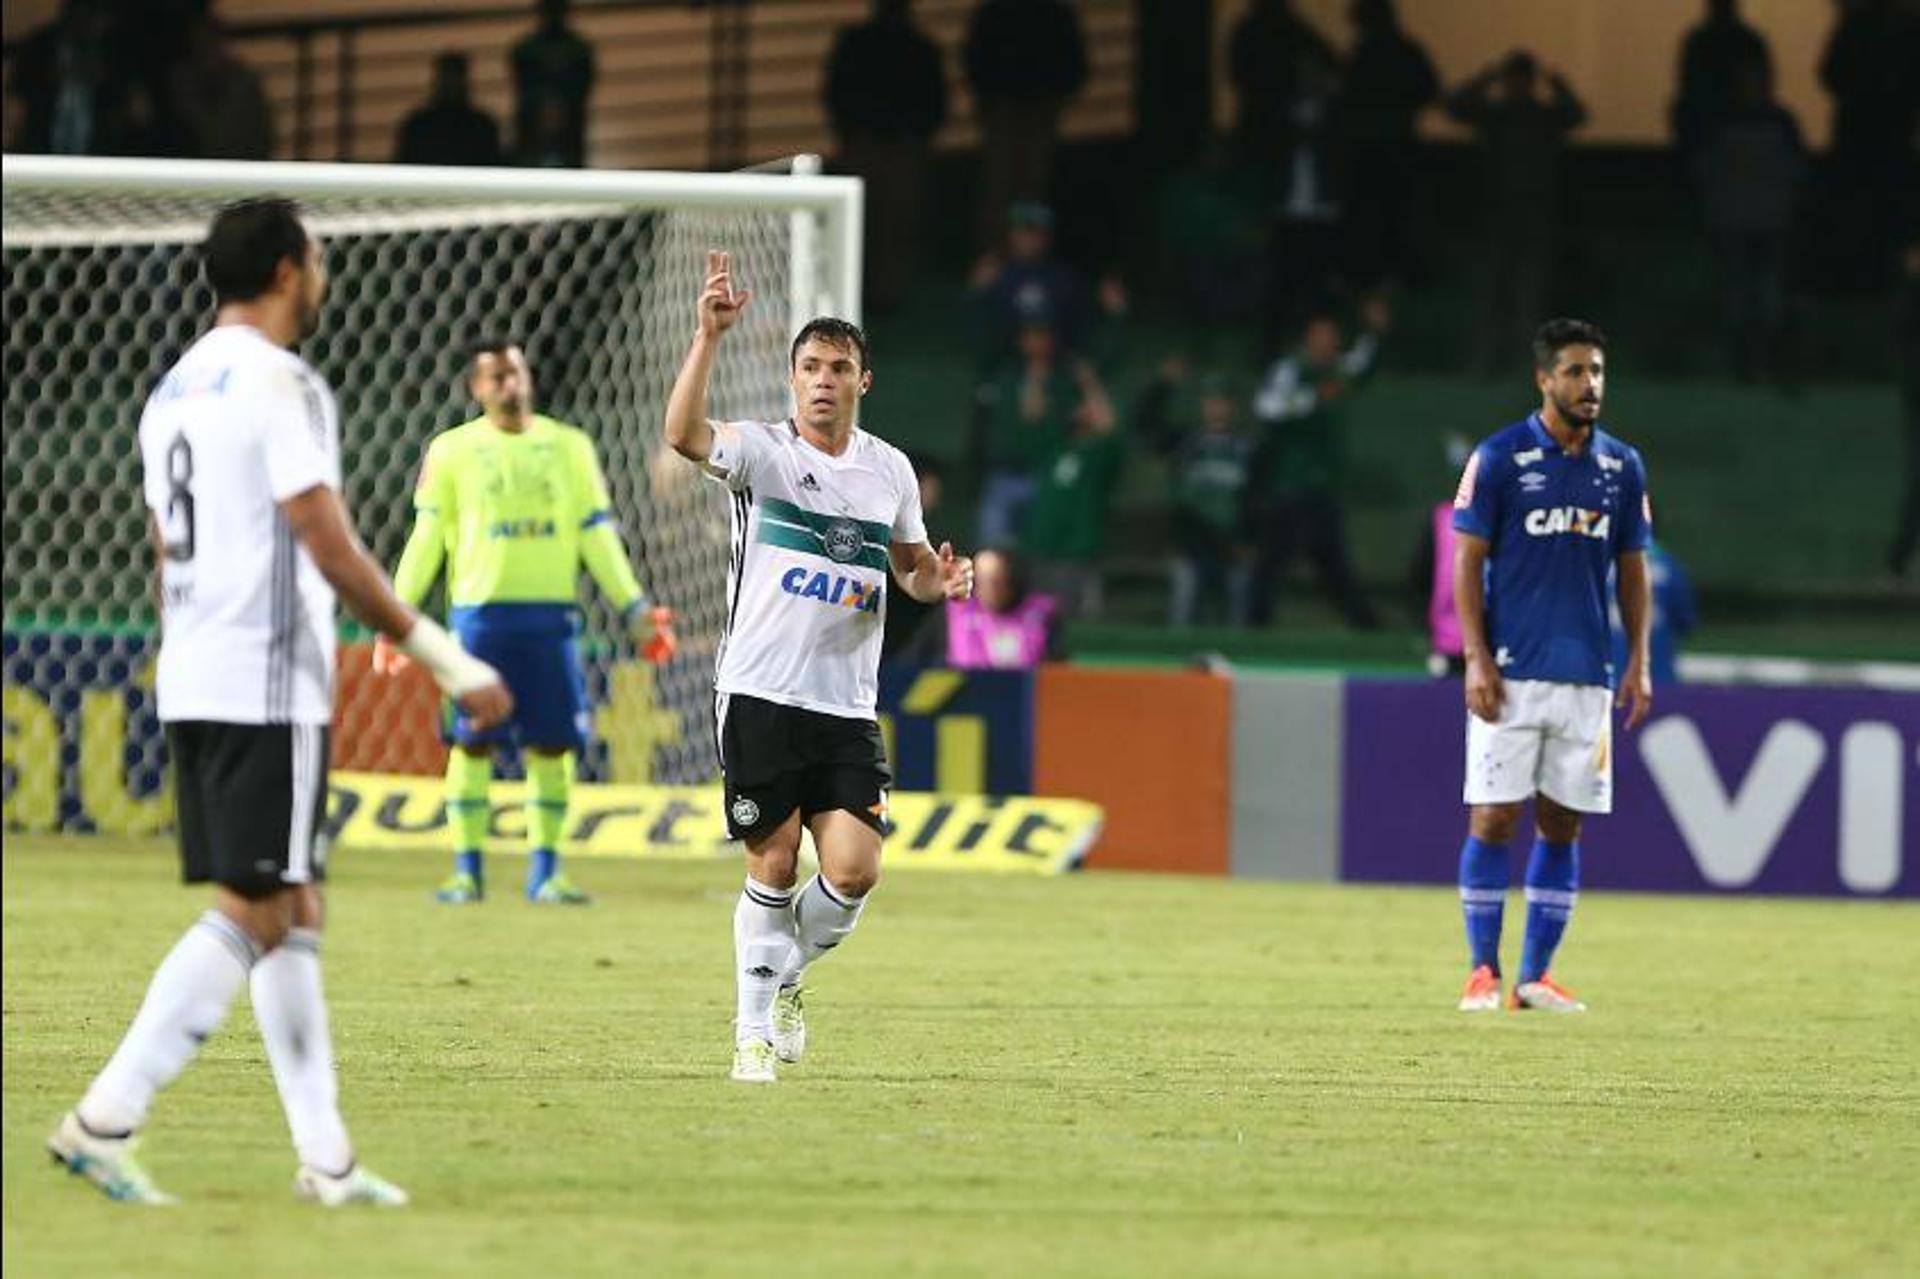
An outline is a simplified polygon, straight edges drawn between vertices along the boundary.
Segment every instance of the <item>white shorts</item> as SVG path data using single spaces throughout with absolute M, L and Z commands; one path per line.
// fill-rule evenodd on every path
M 1467 742 L 1464 799 L 1469 806 L 1523 802 L 1539 791 L 1567 809 L 1600 814 L 1611 812 L 1612 778 L 1611 731 L 1612 692 L 1604 687 L 1529 680 L 1510 680 L 1505 682 L 1501 719 L 1491 724 L 1470 713 L 1467 718 Z

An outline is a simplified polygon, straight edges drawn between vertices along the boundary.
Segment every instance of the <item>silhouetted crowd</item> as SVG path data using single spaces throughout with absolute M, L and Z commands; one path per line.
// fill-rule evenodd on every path
M 1118 403 L 1110 387 L 1122 379 L 1135 298 L 1119 272 L 1084 269 L 1056 253 L 1056 158 L 1063 116 L 1089 83 L 1091 59 L 1078 8 L 1068 0 L 980 0 L 951 55 L 915 24 L 910 0 L 873 0 L 869 15 L 837 33 L 821 81 L 839 167 L 867 184 L 866 310 L 883 319 L 912 297 L 937 138 L 950 122 L 949 55 L 969 93 L 981 148 L 967 216 L 975 248 L 965 310 L 975 389 L 969 450 L 980 542 L 1025 556 L 1009 579 L 1055 600 L 1063 618 L 1101 613 L 1112 498 L 1129 451 L 1163 459 L 1169 478 L 1167 539 L 1175 549 L 1170 619 L 1263 623 L 1290 559 L 1305 558 L 1332 606 L 1356 628 L 1377 623 L 1353 570 L 1345 536 L 1347 406 L 1379 361 L 1392 316 L 1385 298 L 1419 292 L 1430 282 L 1432 179 L 1419 132 L 1424 116 L 1450 121 L 1472 138 L 1473 206 L 1465 241 L 1474 295 L 1464 324 L 1470 368 L 1487 375 L 1511 364 L 1553 297 L 1565 155 L 1588 113 L 1568 75 L 1513 48 L 1450 88 L 1388 0 L 1350 0 L 1344 53 L 1284 0 L 1255 0 L 1230 33 L 1222 72 L 1233 90 L 1233 121 L 1142 192 L 1155 234 L 1153 296 L 1177 309 L 1185 341 L 1179 358 L 1159 359 L 1135 403 Z M 1733 0 L 1711 0 L 1680 48 L 1671 120 L 1676 156 L 1717 266 L 1727 364 L 1743 380 L 1784 376 L 1798 297 L 1812 281 L 1828 292 L 1881 290 L 1903 262 L 1899 338 L 1910 436 L 1909 494 L 1888 563 L 1903 572 L 1920 542 L 1920 236 L 1920 15 L 1904 0 L 1841 0 L 1817 72 L 1836 109 L 1830 146 L 1815 156 L 1775 94 L 1773 53 Z M 67 0 L 56 20 L 15 47 L 8 91 L 10 148 L 55 153 L 265 157 L 275 148 L 273 123 L 259 76 L 233 53 L 206 0 Z M 434 61 L 428 98 L 402 122 L 393 158 L 406 163 L 583 166 L 596 68 L 592 45 L 570 26 L 567 0 L 539 0 L 536 27 L 509 51 L 514 106 L 508 128 L 473 101 L 469 54 L 449 50 Z

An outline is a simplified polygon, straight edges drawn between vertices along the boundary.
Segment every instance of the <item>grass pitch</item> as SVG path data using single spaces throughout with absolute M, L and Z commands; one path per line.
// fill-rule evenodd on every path
M 412 1190 L 413 1209 L 327 1213 L 291 1201 L 293 1158 L 246 1001 L 154 1111 L 144 1150 L 158 1182 L 187 1201 L 172 1211 L 116 1206 L 46 1162 L 40 1142 L 115 1044 L 160 956 L 201 906 L 162 845 L 8 839 L 4 872 L 4 1260 L 7 1275 L 247 1276 L 902 1275 L 1920 1274 L 1920 909 L 1907 905 L 1585 896 L 1559 973 L 1595 1005 L 1584 1020 L 1452 1012 L 1463 961 L 1453 894 L 1092 874 L 1047 882 L 904 872 L 887 880 L 855 939 L 814 973 L 811 1056 L 770 1089 L 729 1084 L 733 865 L 576 864 L 600 903 L 583 913 L 533 909 L 508 894 L 470 911 L 434 907 L 437 859 L 344 855 L 335 869 L 327 966 L 348 1122 L 368 1163 Z M 506 889 L 522 863 L 501 859 L 494 877 Z

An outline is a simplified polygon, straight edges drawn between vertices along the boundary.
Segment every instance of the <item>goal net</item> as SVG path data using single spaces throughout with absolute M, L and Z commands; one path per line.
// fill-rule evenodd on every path
M 150 679 L 157 638 L 135 428 L 146 392 L 211 319 L 212 299 L 200 276 L 197 246 L 215 209 L 235 198 L 267 194 L 297 197 L 324 249 L 332 283 L 320 330 L 300 348 L 336 390 L 341 412 L 346 500 L 365 543 L 391 569 L 409 530 L 411 492 L 424 446 L 434 433 L 475 415 L 464 380 L 464 351 L 477 336 L 507 334 L 524 342 L 534 371 L 538 410 L 582 428 L 596 441 L 613 496 L 613 512 L 648 590 L 679 613 L 682 653 L 659 671 L 638 661 L 611 611 L 582 577 L 583 639 L 596 731 L 581 766 L 589 778 L 693 783 L 713 776 L 709 690 L 728 546 L 724 495 L 660 447 L 663 405 L 689 336 L 707 248 L 725 247 L 756 302 L 723 349 L 708 410 L 717 417 L 776 417 L 787 412 L 786 346 L 794 327 L 816 313 L 854 316 L 858 303 L 859 184 L 804 174 L 566 173 L 312 165 L 6 158 L 4 189 L 4 605 L 6 825 L 14 829 L 159 830 L 171 820 Z M 335 767 L 411 772 L 439 771 L 438 700 L 418 671 L 399 681 L 371 677 L 365 635 L 343 618 Z

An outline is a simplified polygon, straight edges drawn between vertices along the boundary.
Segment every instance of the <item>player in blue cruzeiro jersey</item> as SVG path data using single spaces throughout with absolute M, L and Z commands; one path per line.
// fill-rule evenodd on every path
M 1558 318 L 1540 326 L 1533 344 L 1540 409 L 1482 441 L 1465 466 L 1455 501 L 1454 590 L 1464 634 L 1468 720 L 1465 800 L 1471 815 L 1458 873 L 1473 968 L 1459 1004 L 1461 1011 L 1497 1011 L 1501 1002 L 1500 932 L 1509 872 L 1508 848 L 1526 800 L 1534 799 L 1536 837 L 1526 873 L 1527 923 L 1521 966 L 1508 1003 L 1511 1008 L 1579 1012 L 1586 1006 L 1548 975 L 1577 896 L 1581 815 L 1612 810 L 1611 705 L 1626 706 L 1629 730 L 1644 720 L 1653 703 L 1648 657 L 1649 584 L 1646 553 L 1652 525 L 1644 466 L 1637 451 L 1598 426 L 1606 378 L 1606 338 L 1596 325 Z M 1611 658 L 1607 592 L 1613 579 L 1628 643 L 1625 669 L 1616 673 Z

